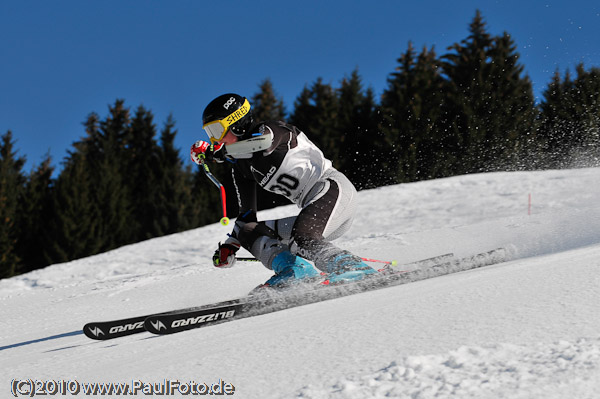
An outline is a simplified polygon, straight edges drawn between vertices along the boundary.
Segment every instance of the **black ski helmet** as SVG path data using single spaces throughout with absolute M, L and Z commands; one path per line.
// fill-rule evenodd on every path
M 212 142 L 221 140 L 230 128 L 232 133 L 238 137 L 243 137 L 252 124 L 253 118 L 250 103 L 246 98 L 234 93 L 227 93 L 216 98 L 209 103 L 204 110 L 202 117 L 203 126 Z

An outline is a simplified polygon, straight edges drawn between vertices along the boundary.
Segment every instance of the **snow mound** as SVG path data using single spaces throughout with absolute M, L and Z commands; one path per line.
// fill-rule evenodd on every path
M 296 397 L 309 399 L 330 398 L 359 399 L 366 398 L 417 398 L 421 399 L 468 398 L 544 398 L 548 399 L 573 397 L 578 399 L 595 398 L 600 390 L 600 338 L 588 340 L 582 339 L 576 342 L 560 341 L 555 343 L 526 346 L 510 344 L 500 344 L 486 347 L 464 346 L 444 354 L 406 357 L 374 373 L 350 379 L 342 379 L 330 387 L 319 388 L 308 386 L 299 391 Z

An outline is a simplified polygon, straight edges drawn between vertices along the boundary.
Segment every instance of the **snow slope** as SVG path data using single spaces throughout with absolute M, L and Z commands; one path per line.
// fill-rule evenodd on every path
M 163 337 L 145 333 L 106 342 L 91 341 L 80 332 L 84 322 L 154 312 L 224 300 L 243 295 L 271 274 L 257 263 L 240 263 L 230 270 L 213 269 L 210 258 L 217 242 L 230 230 L 217 224 L 124 247 L 107 253 L 43 269 L 0 282 L 0 397 L 10 397 L 14 379 L 97 382 L 165 384 L 172 380 L 211 384 L 221 380 L 235 386 L 234 398 L 600 398 L 600 168 L 559 171 L 499 173 L 463 176 L 382 188 L 359 193 L 359 213 L 351 231 L 336 243 L 361 255 L 408 262 L 448 252 L 462 256 L 499 247 L 509 249 L 510 261 L 484 268 L 347 297 Z M 259 214 L 262 219 L 286 216 L 297 211 L 294 207 L 284 207 Z M 74 397 L 89 397 L 82 391 Z M 527 203 L 531 193 L 531 215 Z

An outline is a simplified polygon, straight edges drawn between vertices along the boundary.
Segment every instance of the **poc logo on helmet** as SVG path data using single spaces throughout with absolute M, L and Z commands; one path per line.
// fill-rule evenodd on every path
M 227 109 L 235 102 L 235 98 L 233 97 L 232 97 L 222 106 L 226 109 Z

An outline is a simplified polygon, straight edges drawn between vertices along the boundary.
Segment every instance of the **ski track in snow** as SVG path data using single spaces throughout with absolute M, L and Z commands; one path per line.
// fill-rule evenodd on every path
M 158 382 L 169 379 L 217 382 L 220 378 L 236 386 L 234 397 L 247 398 L 599 398 L 600 390 L 600 167 L 558 171 L 520 172 L 471 175 L 380 188 L 359 193 L 357 218 L 350 232 L 335 243 L 363 256 L 409 262 L 449 252 L 461 257 L 503 246 L 511 256 L 506 263 L 314 304 L 165 337 L 154 337 L 147 333 L 105 342 L 90 341 L 79 330 L 86 321 L 125 317 L 226 300 L 241 296 L 270 276 L 270 272 L 256 263 L 241 263 L 228 270 L 215 270 L 210 261 L 215 245 L 230 230 L 217 224 L 128 246 L 91 257 L 52 266 L 0 282 L 0 397 L 8 397 L 12 378 L 51 379 L 76 379 L 83 382 Z M 297 208 L 288 206 L 259 213 L 262 220 L 296 214 Z M 532 213 L 528 214 L 528 195 L 532 196 Z

